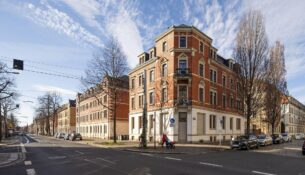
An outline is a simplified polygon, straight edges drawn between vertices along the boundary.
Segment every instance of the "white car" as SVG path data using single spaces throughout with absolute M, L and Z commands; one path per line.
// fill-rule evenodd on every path
M 286 133 L 283 133 L 281 134 L 284 141 L 287 142 L 291 142 L 292 140 L 292 138 L 290 134 Z
M 298 140 L 304 139 L 304 134 L 300 133 L 296 133 L 298 134 L 295 134 L 295 139 Z

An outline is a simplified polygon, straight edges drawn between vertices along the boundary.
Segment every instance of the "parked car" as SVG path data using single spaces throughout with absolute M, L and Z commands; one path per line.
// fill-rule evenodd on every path
M 270 137 L 272 137 L 273 143 L 274 144 L 279 144 L 284 142 L 283 137 L 279 134 L 274 134 Z
M 64 138 L 64 140 L 70 140 L 70 138 L 71 134 L 69 133 L 67 133 Z
M 241 136 L 238 136 L 235 140 L 235 138 L 232 139 L 231 144 L 231 149 L 237 148 L 242 149 L 248 149 L 246 150 L 253 148 L 259 148 L 259 143 L 257 137 L 254 135 L 245 135 Z
M 258 139 L 259 144 L 265 146 L 273 144 L 271 143 L 273 142 L 271 137 L 267 135 L 260 135 L 259 134 Z
M 304 134 L 300 133 L 296 133 L 298 134 L 295 134 L 295 139 L 298 140 L 304 139 Z
M 77 140 L 82 140 L 82 137 L 80 133 L 72 133 L 70 137 L 71 142 L 72 141 Z
M 305 155 L 305 140 L 302 147 L 302 154 Z
M 57 138 L 59 138 L 60 139 L 65 137 L 65 133 L 59 133 Z
M 286 133 L 282 133 L 281 135 L 284 141 L 287 142 L 291 142 L 292 140 L 292 138 L 290 134 Z

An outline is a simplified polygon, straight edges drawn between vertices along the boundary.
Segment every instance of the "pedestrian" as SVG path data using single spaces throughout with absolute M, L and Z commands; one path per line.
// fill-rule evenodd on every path
M 168 139 L 166 134 L 164 132 L 162 135 L 162 148 L 164 144 L 167 140 Z

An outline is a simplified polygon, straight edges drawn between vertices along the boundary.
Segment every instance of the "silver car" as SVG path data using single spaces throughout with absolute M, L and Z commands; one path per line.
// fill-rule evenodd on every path
M 265 146 L 273 144 L 272 143 L 272 138 L 270 136 L 266 135 L 259 135 L 258 137 L 258 141 L 260 145 Z

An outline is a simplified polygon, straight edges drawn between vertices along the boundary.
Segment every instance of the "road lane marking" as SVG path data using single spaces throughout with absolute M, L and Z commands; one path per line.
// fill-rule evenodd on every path
M 30 143 L 29 142 L 29 139 L 25 136 L 24 137 L 26 140 L 26 144 Z
M 22 152 L 22 153 L 26 153 L 27 152 L 25 148 L 23 143 L 20 143 L 21 148 Z
M 98 159 L 112 164 L 115 164 L 115 162 L 105 159 L 101 158 L 96 158 Z
M 153 155 L 151 154 L 145 153 L 141 153 L 141 155 L 143 155 L 153 157 Z
M 221 165 L 215 164 L 203 162 L 199 162 L 200 164 L 209 166 L 220 167 L 224 167 Z
M 78 151 L 74 151 L 80 154 L 84 154 L 85 153 Z
M 178 158 L 166 157 L 164 158 L 167 159 L 180 161 L 182 160 Z
M 32 162 L 30 161 L 24 161 L 24 163 L 27 167 L 27 165 L 32 165 Z
M 36 173 L 34 169 L 26 169 L 27 175 L 36 175 Z
M 251 172 L 255 174 L 268 175 L 275 175 L 277 174 L 273 174 L 264 172 L 257 171 L 253 171 Z

